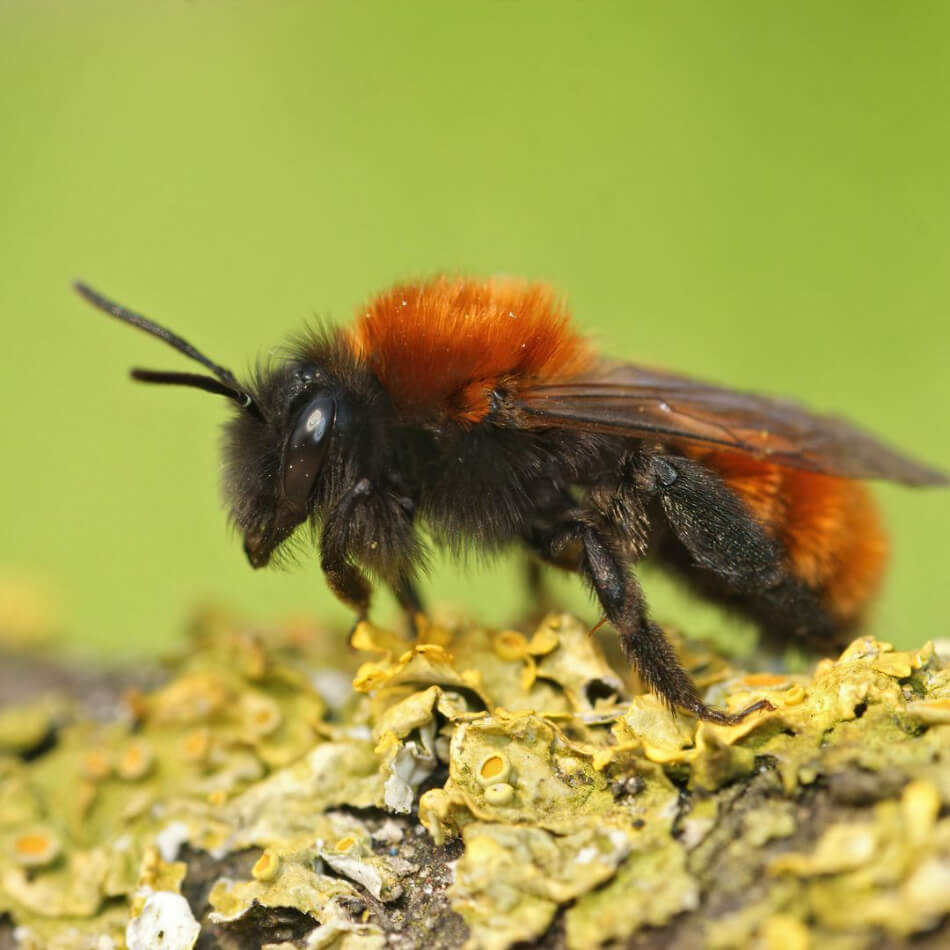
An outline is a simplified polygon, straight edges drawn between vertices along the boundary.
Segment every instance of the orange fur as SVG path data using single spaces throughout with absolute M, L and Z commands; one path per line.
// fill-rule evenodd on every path
M 866 486 L 856 481 L 785 469 L 783 475 L 786 513 L 781 537 L 789 551 L 795 573 L 812 586 L 823 591 L 827 602 L 833 613 L 845 620 L 856 617 L 879 586 L 884 570 L 888 546 L 877 509 Z
M 489 412 L 491 391 L 499 384 L 515 388 L 540 381 L 551 382 L 566 379 L 593 364 L 586 341 L 570 327 L 568 312 L 548 286 L 517 281 L 438 277 L 421 283 L 400 285 L 376 297 L 359 316 L 349 338 L 356 351 L 368 363 L 400 410 L 422 414 L 439 412 L 463 424 L 476 423 Z
M 373 299 L 358 317 L 349 337 L 353 349 L 365 360 L 401 411 L 419 415 L 439 414 L 464 425 L 477 424 L 489 411 L 492 390 L 500 385 L 517 392 L 520 387 L 563 380 L 592 368 L 595 360 L 585 340 L 570 327 L 569 313 L 548 286 L 512 280 L 481 280 L 440 276 L 420 283 L 398 285 Z M 822 596 L 830 611 L 843 622 L 856 619 L 881 582 L 888 545 L 868 489 L 856 481 L 778 466 L 742 453 L 686 446 L 682 449 L 719 473 L 767 530 L 783 544 L 793 574 Z
M 819 592 L 834 615 L 845 622 L 856 619 L 879 586 L 884 570 L 888 546 L 877 509 L 867 488 L 859 482 L 775 465 L 740 453 L 690 449 L 688 453 L 719 473 L 758 519 L 785 547 L 792 572 L 809 587 Z

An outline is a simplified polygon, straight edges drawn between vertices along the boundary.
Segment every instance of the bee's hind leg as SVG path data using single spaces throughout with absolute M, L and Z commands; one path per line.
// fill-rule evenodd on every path
M 694 461 L 677 456 L 652 456 L 648 462 L 648 492 L 658 498 L 667 522 L 682 549 L 668 546 L 661 556 L 702 593 L 741 610 L 758 622 L 764 633 L 775 636 L 794 635 L 823 650 L 839 645 L 847 630 L 829 611 L 819 595 L 795 576 L 787 564 L 784 551 L 718 474 Z
M 737 713 L 726 713 L 709 706 L 701 700 L 694 685 L 659 626 L 649 618 L 643 593 L 636 578 L 619 553 L 596 525 L 581 518 L 565 523 L 538 552 L 546 559 L 557 563 L 559 554 L 573 545 L 580 545 L 580 555 L 576 569 L 593 589 L 607 617 L 618 632 L 624 654 L 646 685 L 672 707 L 677 707 L 702 719 L 721 724 L 734 724 L 756 710 L 772 707 L 764 699 Z
M 425 613 L 424 604 L 412 579 L 406 572 L 401 572 L 396 580 L 391 586 L 396 599 L 406 616 L 410 631 L 413 636 L 418 636 L 419 617 Z

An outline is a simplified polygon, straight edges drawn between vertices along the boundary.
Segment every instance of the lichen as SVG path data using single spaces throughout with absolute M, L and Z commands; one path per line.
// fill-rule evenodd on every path
M 277 947 L 467 946 L 498 950 L 554 932 L 553 944 L 582 949 L 652 931 L 684 945 L 790 947 L 862 945 L 873 937 L 903 940 L 949 925 L 950 901 L 950 661 L 940 648 L 901 652 L 864 637 L 808 674 L 742 673 L 704 648 L 681 646 L 681 658 L 712 701 L 733 710 L 765 697 L 773 706 L 727 728 L 672 711 L 611 668 L 586 628 L 568 615 L 552 615 L 528 632 L 421 623 L 414 642 L 362 623 L 351 637 L 360 665 L 325 665 L 325 651 L 300 626 L 261 640 L 221 615 L 207 615 L 159 688 L 128 691 L 119 717 L 96 722 L 67 700 L 53 697 L 0 712 L 0 938 L 6 913 L 25 948 L 146 947 L 157 927 L 184 950 L 203 937 Z M 194 882 L 198 865 L 211 868 L 203 887 Z

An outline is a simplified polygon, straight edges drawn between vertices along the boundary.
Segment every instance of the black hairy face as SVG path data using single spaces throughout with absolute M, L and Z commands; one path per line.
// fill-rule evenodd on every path
M 245 553 L 254 568 L 266 566 L 299 525 L 308 520 L 315 526 L 328 506 L 354 478 L 353 456 L 379 455 L 378 427 L 384 413 L 379 388 L 337 332 L 317 330 L 298 340 L 282 363 L 260 365 L 247 389 L 256 412 L 239 411 L 225 426 L 223 492 L 231 519 L 243 536 Z
M 243 535 L 245 552 L 253 567 L 265 567 L 278 547 L 313 513 L 320 497 L 319 485 L 333 437 L 335 411 L 334 384 L 323 371 L 310 362 L 294 361 L 258 371 L 251 391 L 261 416 L 239 411 L 225 427 L 223 489 L 231 520 Z

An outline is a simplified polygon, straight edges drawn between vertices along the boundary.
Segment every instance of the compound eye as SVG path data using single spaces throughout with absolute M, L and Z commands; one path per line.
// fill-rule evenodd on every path
M 334 403 L 329 397 L 321 396 L 309 403 L 299 415 L 287 446 L 283 471 L 283 492 L 288 501 L 300 508 L 305 508 L 309 499 L 326 456 L 334 414 Z

